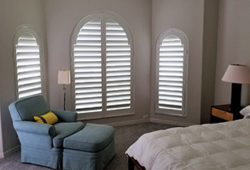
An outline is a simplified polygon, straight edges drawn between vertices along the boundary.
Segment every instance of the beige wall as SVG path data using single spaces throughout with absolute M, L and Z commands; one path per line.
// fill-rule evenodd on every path
M 13 51 L 13 38 L 17 27 L 22 24 L 26 24 L 31 25 L 41 38 L 42 42 L 46 42 L 45 30 L 44 15 L 42 0 L 1 0 L 0 4 L 2 17 L 1 20 L 0 39 L 0 75 L 1 79 L 0 84 L 1 117 L 2 131 L 3 145 L 3 149 L 1 152 L 9 152 L 13 147 L 18 145 L 18 142 L 15 131 L 13 129 L 12 123 L 8 109 L 8 105 L 15 100 L 15 81 L 14 77 L 15 73 Z
M 187 108 L 187 117 L 178 117 L 155 114 L 153 101 L 155 93 L 152 94 L 151 102 L 151 117 L 154 119 L 169 121 L 173 121 L 189 123 L 200 123 L 201 98 L 202 64 L 203 25 L 204 4 L 204 0 L 153 0 L 152 3 L 152 73 L 151 77 L 153 83 L 155 76 L 155 57 L 156 59 L 155 50 L 155 45 L 158 37 L 162 33 L 168 29 L 172 28 L 176 28 L 182 30 L 187 36 L 189 40 L 189 45 L 188 72 L 189 74 L 188 79 Z M 154 91 L 154 84 L 152 84 L 151 90 Z
M 249 46 L 250 38 L 250 24 L 249 20 L 250 14 L 250 0 L 220 0 L 219 9 L 219 14 L 218 37 L 218 46 L 216 66 L 215 95 L 215 104 L 226 104 L 230 103 L 231 91 L 231 84 L 229 83 L 222 82 L 221 79 L 228 65 L 233 63 L 244 64 L 250 67 L 250 50 Z M 242 91 L 242 104 L 244 105 L 250 103 L 250 90 L 249 86 L 244 85 Z
M 57 85 L 57 75 L 58 69 L 66 67 L 66 68 L 70 68 L 70 57 L 71 52 L 70 49 L 71 35 L 74 28 L 81 19 L 89 14 L 104 10 L 114 12 L 125 20 L 132 34 L 134 45 L 135 73 L 135 95 L 136 99 L 135 110 L 136 115 L 132 116 L 127 116 L 116 118 L 105 119 L 97 121 L 102 123 L 124 121 L 131 121 L 139 119 L 144 119 L 149 113 L 150 89 L 150 64 L 151 42 L 151 0 L 93 0 L 70 0 L 72 1 L 64 0 L 47 0 L 45 4 L 46 21 L 47 25 L 48 49 L 48 54 L 49 88 L 51 92 L 49 96 L 50 106 L 55 109 L 63 109 L 63 95 L 61 87 Z M 70 103 L 72 103 L 72 95 L 67 95 L 67 108 L 73 109 Z M 67 94 L 71 94 L 71 89 L 69 86 Z

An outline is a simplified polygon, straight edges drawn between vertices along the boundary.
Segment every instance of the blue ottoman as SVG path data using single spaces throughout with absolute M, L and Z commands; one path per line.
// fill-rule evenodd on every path
M 109 162 L 113 158 L 115 154 L 114 132 L 114 128 L 110 126 L 105 125 L 91 124 L 89 123 L 80 131 L 64 139 L 63 145 L 64 149 L 63 154 L 63 169 L 72 170 L 102 170 Z

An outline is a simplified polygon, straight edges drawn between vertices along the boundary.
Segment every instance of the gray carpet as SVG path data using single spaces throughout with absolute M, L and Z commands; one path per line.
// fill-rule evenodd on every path
M 127 170 L 127 158 L 125 154 L 124 154 L 127 148 L 134 142 L 143 134 L 149 132 L 156 131 L 154 130 L 164 129 L 172 127 L 173 126 L 150 123 L 144 123 L 142 124 L 134 125 L 130 126 L 126 126 L 116 127 L 115 142 L 116 140 L 116 155 L 114 158 L 105 169 L 106 170 Z M 3 159 L 0 159 L 0 170 L 49 170 L 49 168 L 34 165 L 28 164 L 24 164 L 20 162 L 20 152 L 17 152 Z

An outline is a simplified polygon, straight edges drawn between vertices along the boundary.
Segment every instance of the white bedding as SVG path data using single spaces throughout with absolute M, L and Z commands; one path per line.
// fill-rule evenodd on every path
M 193 126 L 183 128 L 179 127 L 165 130 L 161 130 L 145 134 L 138 139 L 134 144 L 130 146 L 125 153 L 134 158 L 143 166 L 148 170 L 230 170 L 250 170 L 250 119 L 243 119 L 235 121 L 216 124 L 195 125 Z

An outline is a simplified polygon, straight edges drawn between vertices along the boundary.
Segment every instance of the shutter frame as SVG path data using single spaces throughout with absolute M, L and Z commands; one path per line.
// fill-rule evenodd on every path
M 173 116 L 182 117 L 186 117 L 187 115 L 187 107 L 186 107 L 188 92 L 187 93 L 188 86 L 188 82 L 187 84 L 188 78 L 188 54 L 189 44 L 188 39 L 185 33 L 182 31 L 178 29 L 173 28 L 166 31 L 159 36 L 157 41 L 156 48 L 156 69 L 155 90 L 155 103 L 154 101 L 155 112 L 159 114 L 163 114 Z M 163 40 L 169 36 L 173 36 L 178 37 L 181 41 L 184 49 L 183 50 L 183 66 L 182 68 L 183 76 L 182 91 L 183 89 L 182 96 L 183 94 L 182 103 L 182 111 L 178 110 L 166 108 L 160 108 L 159 101 L 160 96 L 159 95 L 159 91 L 160 85 L 162 89 L 162 86 L 163 82 L 160 82 L 159 79 L 160 77 L 164 78 L 160 75 L 160 67 L 163 68 L 165 67 L 160 64 L 160 49 L 162 43 L 166 44 L 167 43 Z M 178 82 L 171 82 L 170 80 L 170 83 L 175 83 L 175 87 L 179 86 Z M 167 95 L 163 97 L 173 97 L 175 96 L 170 96 Z M 177 71 L 173 71 L 176 72 L 181 71 L 179 70 Z M 175 77 L 177 76 L 173 76 L 173 78 Z M 167 71 L 170 72 L 172 71 Z
M 40 81 L 39 85 L 41 86 L 40 91 L 42 92 L 33 94 L 32 95 L 41 94 L 43 95 L 46 100 L 47 98 L 47 88 L 46 84 L 47 80 L 45 76 L 46 72 L 46 68 L 45 63 L 43 46 L 42 41 L 36 32 L 35 32 L 33 27 L 29 25 L 21 25 L 17 27 L 17 30 L 14 37 L 13 45 L 14 49 L 13 53 L 15 73 L 15 81 L 16 81 L 15 85 L 16 93 L 15 92 L 17 100 L 19 98 L 18 85 L 18 67 L 23 67 L 21 66 L 17 66 L 19 62 L 17 61 L 25 61 L 25 59 L 23 59 L 23 57 L 27 59 L 29 58 L 29 56 L 24 57 L 26 56 L 25 55 L 20 59 L 17 55 L 20 51 L 21 48 L 26 49 L 24 50 L 26 51 L 31 48 L 30 47 L 23 45 L 18 44 L 20 48 L 17 48 L 18 43 L 20 38 L 22 39 L 22 37 L 27 36 L 31 37 L 35 40 L 32 40 L 32 47 L 36 47 L 36 52 L 38 56 L 34 57 L 33 56 L 31 60 L 35 59 L 39 61 L 39 70 L 36 69 L 35 71 L 32 70 L 32 66 L 34 69 L 35 65 L 27 66 L 31 69 L 29 70 L 23 70 L 24 73 L 27 74 L 31 72 L 39 72 L 40 74 L 39 79 L 40 77 Z M 26 85 L 23 85 L 22 86 L 21 88 L 25 88 Z M 29 84 L 26 86 L 30 86 L 30 84 Z M 22 68 L 26 68 L 28 67 L 24 67 Z M 27 95 L 30 96 L 32 96 L 31 95 Z M 28 91 L 30 90 L 25 90 Z
M 100 18 L 104 21 L 108 20 L 110 19 L 115 21 L 120 24 L 127 36 L 128 40 L 130 44 L 130 61 L 131 89 L 131 96 L 130 94 L 131 102 L 131 108 L 127 110 L 107 111 L 105 111 L 102 113 L 95 114 L 91 113 L 90 114 L 86 113 L 82 116 L 78 115 L 81 117 L 87 118 L 106 117 L 121 116 L 134 114 L 134 77 L 133 79 L 134 73 L 134 67 L 133 50 L 132 39 L 131 34 L 127 27 L 125 22 L 120 17 L 113 13 L 108 11 L 103 12 L 102 10 L 102 12 L 93 14 L 86 17 L 81 20 L 80 21 L 76 26 L 72 34 L 72 41 L 71 60 L 71 64 L 72 72 L 71 70 L 72 78 L 72 82 L 74 82 L 75 76 L 74 70 L 75 71 L 73 62 L 74 58 L 73 45 L 74 45 L 76 41 L 76 37 L 79 32 L 79 31 L 84 24 L 93 19 Z M 74 89 L 75 83 L 72 83 L 72 87 L 73 91 L 72 92 L 72 96 L 74 107 L 76 102 L 75 99 L 75 93 Z M 119 30 L 115 33 L 119 34 Z M 104 50 L 106 54 L 106 49 L 104 49 Z M 104 102 L 107 102 L 107 98 L 105 99 L 106 101 Z

